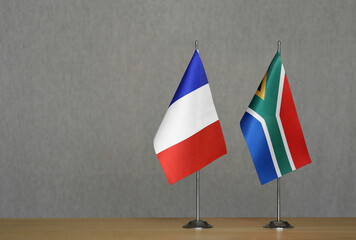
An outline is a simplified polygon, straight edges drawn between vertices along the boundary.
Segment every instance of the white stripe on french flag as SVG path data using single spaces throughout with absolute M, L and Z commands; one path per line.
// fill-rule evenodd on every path
M 207 84 L 186 95 L 175 102 L 170 106 L 158 130 L 154 139 L 154 147 L 157 154 L 166 149 L 190 137 L 196 133 L 219 119 L 215 109 L 209 85 Z

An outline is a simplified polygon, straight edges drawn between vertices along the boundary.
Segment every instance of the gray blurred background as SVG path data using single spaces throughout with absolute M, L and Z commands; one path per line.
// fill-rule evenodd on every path
M 194 51 L 194 40 L 199 39 L 199 47 L 227 144 L 228 154 L 201 170 L 201 217 L 275 217 L 275 181 L 261 186 L 239 126 L 239 122 L 276 51 L 276 40 L 282 41 L 282 57 L 311 158 L 313 163 L 282 178 L 282 217 L 356 217 L 355 95 L 356 43 L 356 1 L 212 1 L 83 1 L 1 0 L 0 5 L 0 217 L 193 217 L 195 213 L 195 175 L 190 176 L 170 186 L 153 151 L 153 138 Z

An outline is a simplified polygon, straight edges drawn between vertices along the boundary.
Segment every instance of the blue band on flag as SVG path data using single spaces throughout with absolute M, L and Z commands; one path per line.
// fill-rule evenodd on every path
M 246 111 L 240 123 L 241 129 L 245 138 L 259 178 L 261 183 L 264 184 L 277 178 L 276 171 L 274 167 L 271 155 L 263 128 L 261 123 Z
M 207 77 L 201 60 L 199 54 L 197 50 L 195 50 L 194 54 L 187 68 L 172 100 L 170 104 L 171 105 L 176 101 L 184 96 L 208 83 Z

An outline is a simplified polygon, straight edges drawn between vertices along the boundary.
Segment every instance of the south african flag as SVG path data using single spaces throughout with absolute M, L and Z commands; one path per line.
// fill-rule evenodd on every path
M 279 50 L 277 51 L 255 94 L 244 115 L 240 123 L 241 128 L 251 154 L 261 184 L 264 184 L 295 170 L 311 162 L 297 114 L 287 78 L 281 59 Z

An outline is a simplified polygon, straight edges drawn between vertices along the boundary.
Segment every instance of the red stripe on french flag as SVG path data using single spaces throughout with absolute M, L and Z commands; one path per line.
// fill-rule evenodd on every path
M 190 137 L 179 143 L 157 154 L 157 156 L 168 180 L 169 184 L 172 184 L 201 169 L 213 161 L 227 153 L 225 142 L 219 120 L 214 122 Z

